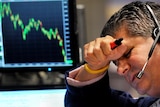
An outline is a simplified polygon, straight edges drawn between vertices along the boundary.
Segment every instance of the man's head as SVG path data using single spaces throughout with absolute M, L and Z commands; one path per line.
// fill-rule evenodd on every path
M 103 30 L 102 31 L 101 37 L 106 37 L 104 36 L 109 35 L 116 39 L 121 38 L 123 38 L 122 44 L 126 46 L 128 48 L 127 49 L 118 59 L 114 61 L 117 66 L 117 70 L 118 74 L 124 76 L 131 86 L 136 89 L 139 93 L 143 94 L 147 94 L 153 96 L 160 96 L 160 86 L 158 81 L 160 81 L 159 76 L 160 78 L 160 74 L 159 72 L 160 68 L 159 64 L 160 56 L 160 44 L 156 45 L 156 46 L 151 57 L 148 62 L 147 66 L 144 71 L 145 71 L 143 77 L 140 79 L 136 78 L 136 76 L 142 69 L 148 57 L 148 53 L 149 53 L 155 37 L 153 34 L 154 29 L 157 28 L 157 24 L 156 24 L 150 11 L 148 10 L 147 5 L 149 5 L 153 11 L 159 23 L 160 21 L 160 5 L 153 2 L 146 2 L 136 1 L 128 4 L 123 7 L 110 18 L 105 25 Z

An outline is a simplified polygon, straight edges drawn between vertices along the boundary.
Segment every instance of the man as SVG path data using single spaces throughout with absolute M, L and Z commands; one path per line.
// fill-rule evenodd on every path
M 155 105 L 158 107 L 160 95 L 160 74 L 159 72 L 160 68 L 159 64 L 160 56 L 160 42 L 159 38 L 160 34 L 160 27 L 159 23 L 160 17 L 160 5 L 153 2 L 146 2 L 136 1 L 126 5 L 122 8 L 109 19 L 105 25 L 102 31 L 101 37 L 94 40 L 88 43 L 84 47 L 84 55 L 85 63 L 74 69 L 66 73 L 66 81 L 67 91 L 65 97 L 65 107 L 108 107 L 106 106 L 115 107 L 155 107 Z M 130 85 L 137 90 L 138 93 L 142 94 L 147 94 L 147 97 L 141 97 L 137 99 L 133 98 L 130 94 L 122 91 L 115 90 L 110 88 L 109 81 L 108 71 L 109 65 L 112 60 L 117 67 L 117 73 L 125 78 Z

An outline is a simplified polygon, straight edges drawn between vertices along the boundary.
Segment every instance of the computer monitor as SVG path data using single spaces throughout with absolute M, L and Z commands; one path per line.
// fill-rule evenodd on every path
M 76 7 L 76 0 L 0 0 L 0 72 L 11 72 L 18 71 L 22 72 L 37 71 L 65 71 L 79 64 L 79 56 L 78 45 L 77 30 Z

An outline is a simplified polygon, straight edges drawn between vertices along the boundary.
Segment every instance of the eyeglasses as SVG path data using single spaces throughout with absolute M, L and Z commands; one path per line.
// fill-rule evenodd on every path
M 147 60 L 144 65 L 142 69 L 137 75 L 136 77 L 139 79 L 143 76 L 144 72 L 145 69 L 151 56 L 152 56 L 153 51 L 159 39 L 160 35 L 160 24 L 159 24 L 157 19 L 153 11 L 149 5 L 146 5 L 147 8 L 152 16 L 155 23 L 157 27 L 155 29 L 154 27 L 153 33 L 153 37 L 154 35 L 155 39 L 153 43 L 149 52 Z

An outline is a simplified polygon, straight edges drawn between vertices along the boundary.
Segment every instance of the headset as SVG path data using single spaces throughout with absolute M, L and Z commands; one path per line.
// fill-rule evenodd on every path
M 155 23 L 157 27 L 155 29 L 154 27 L 153 34 L 154 38 L 155 37 L 154 41 L 149 52 L 147 60 L 142 68 L 142 70 L 138 73 L 136 77 L 139 79 L 141 79 L 141 78 L 143 75 L 146 67 L 150 58 L 151 57 L 155 47 L 159 39 L 160 35 L 160 25 L 153 11 L 149 5 L 147 3 L 146 6 L 154 20 Z

